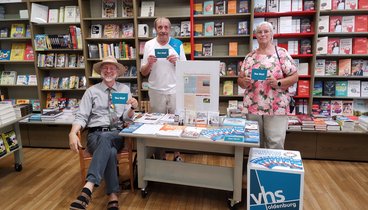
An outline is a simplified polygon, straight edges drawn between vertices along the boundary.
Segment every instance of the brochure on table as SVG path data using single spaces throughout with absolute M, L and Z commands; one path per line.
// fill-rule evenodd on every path
M 218 112 L 219 108 L 219 75 L 220 61 L 178 61 L 176 65 L 177 90 L 176 97 L 176 110 L 178 113 L 186 110 L 203 111 L 209 111 Z
M 272 209 L 303 209 L 304 170 L 301 157 L 300 152 L 296 151 L 271 149 L 255 148 L 251 148 L 248 161 L 247 192 L 247 209 L 265 209 L 263 210 Z

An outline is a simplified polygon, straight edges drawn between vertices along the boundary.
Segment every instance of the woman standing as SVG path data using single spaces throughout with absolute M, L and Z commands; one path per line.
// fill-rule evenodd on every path
M 258 49 L 252 51 L 245 57 L 238 80 L 239 86 L 245 89 L 243 101 L 245 111 L 247 115 L 247 119 L 258 121 L 261 138 L 261 146 L 266 148 L 283 149 L 285 140 L 286 132 L 288 124 L 287 114 L 289 111 L 290 94 L 287 89 L 298 81 L 297 69 L 292 58 L 284 48 L 277 47 L 273 45 L 273 25 L 267 22 L 261 22 L 256 28 L 256 37 L 259 45 Z M 267 71 L 267 78 L 264 80 L 254 80 L 255 71 Z

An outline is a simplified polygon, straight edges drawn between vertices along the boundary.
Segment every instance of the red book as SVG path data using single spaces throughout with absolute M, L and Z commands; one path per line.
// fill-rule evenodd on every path
M 368 0 L 358 0 L 358 9 L 368 9 Z
M 330 23 L 329 32 L 342 32 L 342 16 L 330 16 Z
M 34 60 L 34 53 L 33 48 L 31 44 L 26 44 L 25 52 L 24 56 L 24 60 Z
M 310 89 L 310 81 L 308 80 L 299 80 L 298 83 L 298 89 L 297 94 L 298 92 L 297 96 L 305 97 L 309 97 L 310 93 L 309 95 Z
M 363 37 L 358 37 L 360 38 L 354 38 L 353 41 L 353 54 L 368 54 L 367 49 L 367 47 L 368 39 Z
M 77 49 L 77 45 L 76 32 L 76 26 L 69 26 L 70 33 L 72 46 L 71 48 L 76 49 Z
M 368 32 L 368 15 L 358 15 L 356 16 L 355 17 L 355 32 Z
M 327 54 L 339 54 L 340 52 L 340 39 L 338 38 L 328 38 L 328 47 Z

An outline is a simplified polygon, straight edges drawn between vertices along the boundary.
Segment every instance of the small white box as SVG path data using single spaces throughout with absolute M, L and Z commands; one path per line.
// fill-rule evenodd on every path
M 296 151 L 255 148 L 251 148 L 249 154 L 247 174 L 247 209 L 251 210 L 258 209 L 256 210 L 263 209 L 265 210 L 270 209 L 296 209 L 303 210 L 304 170 L 300 153 L 301 152 Z
M 29 19 L 28 10 L 19 10 L 20 19 L 28 19 L 28 17 Z

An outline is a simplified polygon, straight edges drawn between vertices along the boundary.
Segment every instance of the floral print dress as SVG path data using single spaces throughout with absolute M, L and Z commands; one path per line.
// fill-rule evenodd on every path
M 252 83 L 245 91 L 243 99 L 244 108 L 243 112 L 248 114 L 263 115 L 286 115 L 289 111 L 289 105 L 290 97 L 287 89 L 273 88 L 264 81 L 256 81 L 252 80 Z M 270 55 L 258 54 L 256 50 L 249 53 L 245 58 L 241 69 L 245 74 L 246 76 L 251 77 L 252 73 L 252 69 L 267 69 L 267 75 L 272 74 L 275 79 L 278 80 L 290 75 L 294 74 L 297 70 L 296 66 L 293 60 L 286 50 L 278 47 L 277 49 L 280 59 L 280 63 L 276 53 Z

